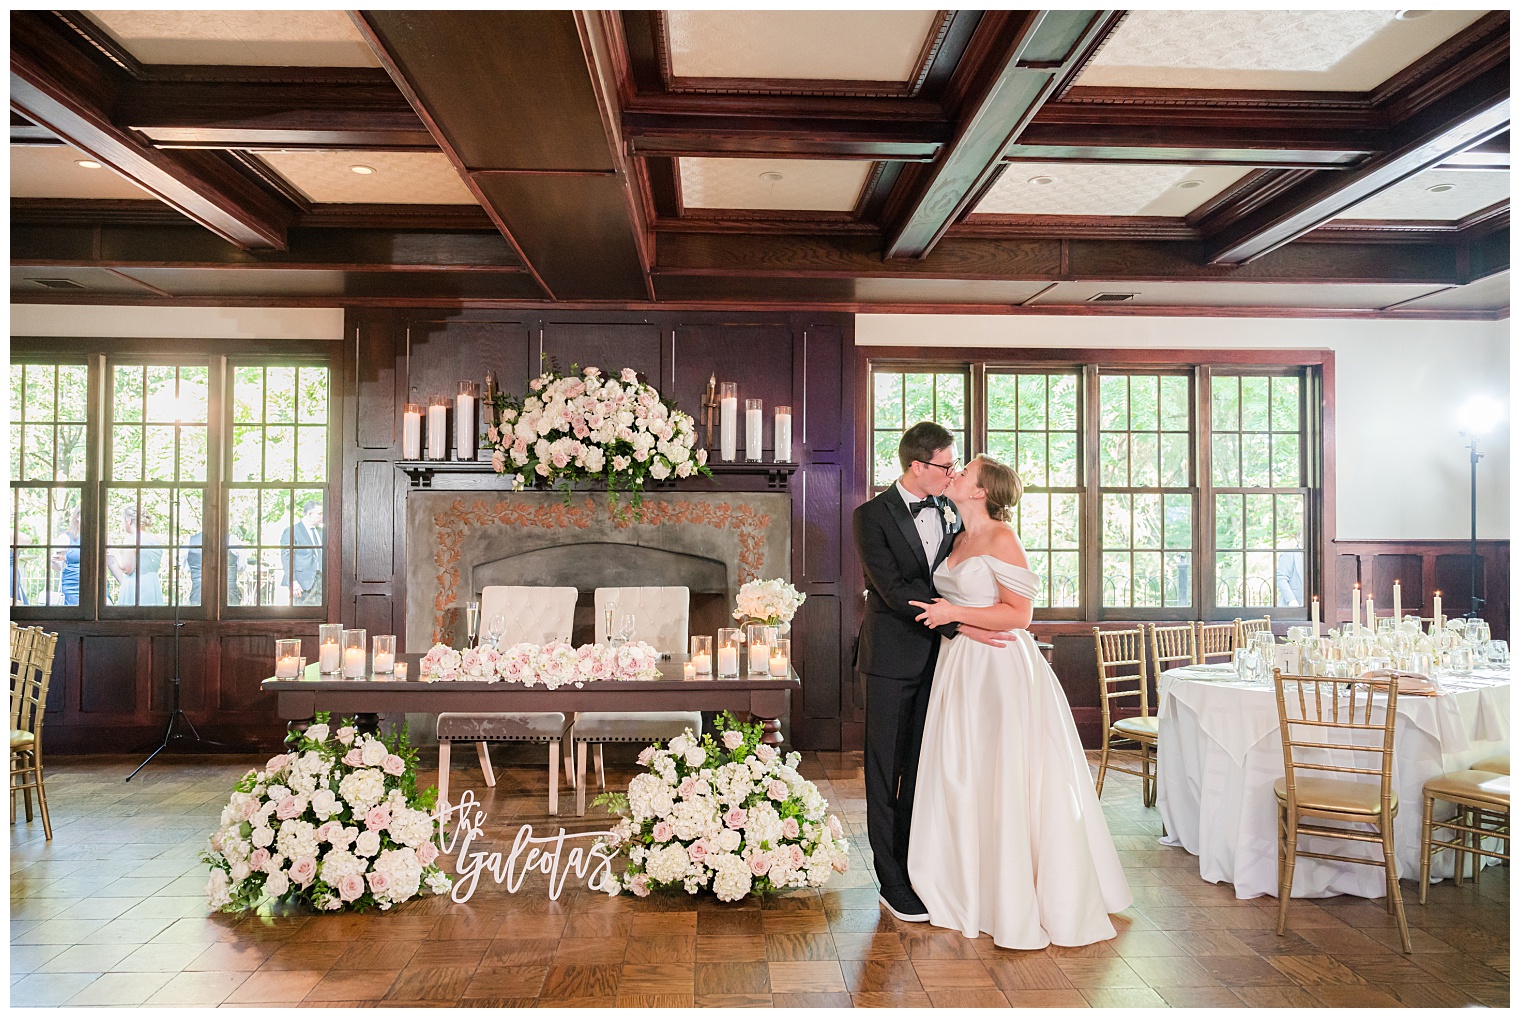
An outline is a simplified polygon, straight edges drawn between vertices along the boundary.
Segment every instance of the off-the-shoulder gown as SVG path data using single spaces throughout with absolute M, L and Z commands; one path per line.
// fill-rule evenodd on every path
M 1028 632 L 1020 629 L 1002 649 L 958 637 L 942 643 L 931 689 L 913 809 L 908 864 L 911 885 L 927 907 L 932 925 L 959 930 L 970 939 L 988 932 L 997 946 L 1026 950 L 1094 943 L 1117 935 L 1108 915 L 1130 906 L 1132 897 L 1095 792 L 1093 782 L 1063 689 Z M 999 601 L 999 585 L 1029 598 L 1038 590 L 1034 572 L 981 554 L 951 567 L 947 559 L 933 575 L 939 595 L 958 605 L 984 607 Z

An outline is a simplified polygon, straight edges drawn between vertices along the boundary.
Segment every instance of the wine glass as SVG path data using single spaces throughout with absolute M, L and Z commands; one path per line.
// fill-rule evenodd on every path
M 486 627 L 486 636 L 489 643 L 499 650 L 500 641 L 505 631 L 505 619 L 503 614 L 497 613 L 491 616 Z
M 621 641 L 625 644 L 633 642 L 636 636 L 636 618 L 634 614 L 630 612 L 624 614 L 621 619 L 619 633 Z

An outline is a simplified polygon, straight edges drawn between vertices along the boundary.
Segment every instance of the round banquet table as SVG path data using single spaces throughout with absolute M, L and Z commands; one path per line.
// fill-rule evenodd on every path
M 1158 679 L 1158 804 L 1167 834 L 1161 843 L 1185 848 L 1198 858 L 1201 878 L 1234 885 L 1238 899 L 1277 894 L 1277 807 L 1272 783 L 1285 774 L 1274 685 L 1239 683 L 1229 665 L 1204 665 L 1165 670 Z M 1401 696 L 1398 701 L 1393 779 L 1400 806 L 1393 825 L 1399 876 L 1418 879 L 1423 789 L 1424 782 L 1447 771 L 1464 769 L 1486 757 L 1509 751 L 1509 672 L 1475 671 L 1471 676 L 1442 678 L 1443 696 L 1432 697 Z M 1386 893 L 1382 867 L 1301 857 L 1296 864 L 1292 897 L 1321 897 L 1343 894 L 1374 898 Z M 1380 859 L 1380 849 L 1373 845 L 1339 841 L 1325 851 Z M 1432 879 L 1452 876 L 1454 852 L 1440 852 L 1432 860 Z M 1311 849 L 1328 844 L 1324 839 L 1310 839 Z

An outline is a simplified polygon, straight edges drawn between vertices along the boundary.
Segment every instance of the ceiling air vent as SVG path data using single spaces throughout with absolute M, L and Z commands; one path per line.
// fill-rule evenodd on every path
M 87 289 L 84 285 L 74 280 L 65 278 L 31 278 L 27 280 L 51 289 Z
M 1087 299 L 1087 303 L 1108 304 L 1121 303 L 1133 300 L 1138 294 L 1132 293 L 1105 292 L 1097 294 Z

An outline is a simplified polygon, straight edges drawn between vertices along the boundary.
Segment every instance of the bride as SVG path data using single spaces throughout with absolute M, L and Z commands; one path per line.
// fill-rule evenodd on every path
M 912 602 L 925 610 L 919 619 L 933 628 L 952 622 L 1011 632 L 1001 648 L 958 638 L 943 642 L 932 684 L 919 764 L 908 855 L 909 876 L 934 925 L 959 930 L 969 939 L 987 931 L 997 946 L 1023 950 L 1084 945 L 1116 936 L 1109 914 L 1127 908 L 1133 900 L 1097 798 L 1064 691 L 1027 631 L 1038 583 L 1009 520 L 1023 488 L 1015 471 L 985 455 L 972 461 L 946 490 L 966 528 L 933 576 L 939 596 L 932 602 Z

